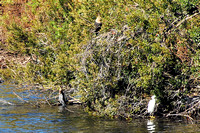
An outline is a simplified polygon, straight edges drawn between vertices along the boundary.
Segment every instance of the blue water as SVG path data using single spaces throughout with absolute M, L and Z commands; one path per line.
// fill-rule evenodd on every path
M 192 124 L 186 121 L 181 120 L 171 121 L 173 120 L 159 119 L 150 120 L 146 119 L 137 119 L 130 122 L 121 121 L 112 119 L 99 118 L 90 116 L 86 113 L 84 113 L 82 107 L 78 105 L 73 105 L 66 107 L 72 111 L 63 110 L 63 107 L 45 105 L 33 106 L 29 104 L 24 104 L 17 96 L 13 94 L 13 91 L 23 98 L 23 99 L 31 101 L 33 103 L 38 101 L 34 99 L 40 99 L 44 98 L 44 95 L 39 95 L 32 90 L 27 90 L 27 86 L 18 87 L 14 85 L 10 85 L 3 83 L 5 84 L 0 84 L 0 98 L 2 98 L 16 104 L 15 106 L 5 105 L 0 105 L 0 133 L 15 132 L 58 132 L 92 133 L 132 133 L 136 132 L 140 133 L 167 132 L 200 132 L 200 124 Z

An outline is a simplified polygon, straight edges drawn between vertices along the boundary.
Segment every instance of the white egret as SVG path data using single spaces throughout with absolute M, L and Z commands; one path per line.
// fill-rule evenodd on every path
M 154 95 L 150 98 L 153 98 L 149 101 L 148 106 L 148 113 L 152 116 L 153 111 L 154 113 L 156 99 L 154 98 L 157 96 Z

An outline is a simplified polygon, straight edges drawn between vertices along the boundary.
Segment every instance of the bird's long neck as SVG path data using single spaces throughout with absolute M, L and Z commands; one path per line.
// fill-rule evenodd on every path
M 65 95 L 63 91 L 61 91 L 62 96 L 63 100 L 64 102 L 65 100 Z

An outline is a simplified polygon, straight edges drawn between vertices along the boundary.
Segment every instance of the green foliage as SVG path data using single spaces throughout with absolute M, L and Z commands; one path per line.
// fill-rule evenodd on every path
M 168 104 L 173 100 L 168 97 L 171 92 L 182 89 L 189 92 L 191 88 L 199 83 L 199 75 L 200 67 L 199 56 L 200 52 L 199 47 L 200 32 L 199 11 L 199 0 L 194 0 L 190 1 L 186 0 L 157 0 L 145 1 L 137 0 L 133 1 L 109 0 L 104 1 L 100 0 L 95 1 L 75 0 L 50 0 L 46 1 L 40 0 L 31 0 L 24 4 L 24 9 L 20 16 L 21 20 L 20 23 L 12 22 L 12 24 L 4 25 L 7 29 L 7 49 L 29 56 L 31 60 L 24 66 L 18 65 L 10 68 L 16 72 L 13 77 L 23 81 L 29 81 L 33 83 L 60 85 L 66 85 L 70 84 L 77 89 L 83 100 L 86 104 L 88 110 L 94 110 L 99 115 L 105 115 L 112 116 L 124 114 L 127 118 L 132 114 L 136 114 L 141 111 L 141 107 L 132 106 L 147 94 L 156 94 L 161 103 Z M 95 36 L 93 32 L 95 19 L 99 13 L 102 18 L 103 24 L 99 35 Z M 4 17 L 5 22 L 9 18 Z M 7 4 L 14 4 L 7 2 Z
M 11 50 L 16 51 L 20 53 L 21 53 L 29 55 L 31 53 L 33 53 L 34 49 L 37 48 L 36 40 L 32 35 L 25 31 L 23 31 L 22 27 L 18 26 L 15 24 L 12 25 L 12 26 L 7 29 L 10 31 L 10 35 L 7 41 L 8 41 L 9 46 Z

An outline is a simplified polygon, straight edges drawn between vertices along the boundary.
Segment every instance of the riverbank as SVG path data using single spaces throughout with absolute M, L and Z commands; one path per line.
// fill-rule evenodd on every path
M 170 105 L 169 104 L 165 105 L 162 105 L 158 99 L 156 97 L 156 103 L 155 108 L 153 113 L 155 117 L 156 118 L 167 119 L 178 120 L 182 119 L 180 120 L 186 121 L 190 123 L 197 123 L 200 116 L 199 112 L 200 110 L 199 106 L 200 104 L 200 96 L 196 94 L 199 92 L 196 90 L 193 91 L 197 93 L 195 93 L 188 95 L 180 95 L 180 91 L 168 96 L 174 99 L 170 102 L 172 108 L 169 110 L 166 110 L 166 106 Z M 94 110 L 86 110 L 88 109 L 84 108 L 88 106 L 80 101 L 81 97 L 79 96 L 73 95 L 73 91 L 75 91 L 71 88 L 67 88 L 69 89 L 64 89 L 64 93 L 67 99 L 68 99 L 66 102 L 68 107 L 69 106 L 76 106 L 77 104 L 81 106 L 86 112 L 92 116 L 106 118 L 112 118 L 120 120 L 131 121 L 135 119 L 147 119 L 149 118 L 149 114 L 147 112 L 147 107 L 148 103 L 151 99 L 149 97 L 145 97 L 141 100 L 137 102 L 134 103 L 134 107 L 140 108 L 141 109 L 136 112 L 130 112 L 121 110 L 120 109 L 122 115 L 118 115 L 118 114 L 110 116 L 104 112 L 102 111 L 108 108 L 107 107 L 101 109 L 102 113 L 98 110 L 92 109 Z M 15 95 L 20 102 L 26 103 L 26 105 L 29 105 L 35 107 L 40 107 L 49 106 L 51 107 L 56 106 L 62 108 L 61 104 L 58 101 L 58 99 L 59 89 L 52 88 L 46 89 L 48 88 L 44 88 L 40 85 L 34 86 L 26 85 L 22 85 L 21 90 L 27 91 L 25 96 L 17 93 L 13 90 L 13 95 Z M 73 112 L 67 108 L 65 109 L 63 108 L 62 110 Z M 26 99 L 30 99 L 29 98 L 35 101 L 33 102 Z M 42 99 L 40 98 L 34 99 L 37 97 L 43 97 Z M 113 113 L 117 113 L 119 110 L 115 110 L 117 111 Z M 16 87 L 21 85 L 14 85 Z M 10 82 L 6 82 L 7 85 Z

